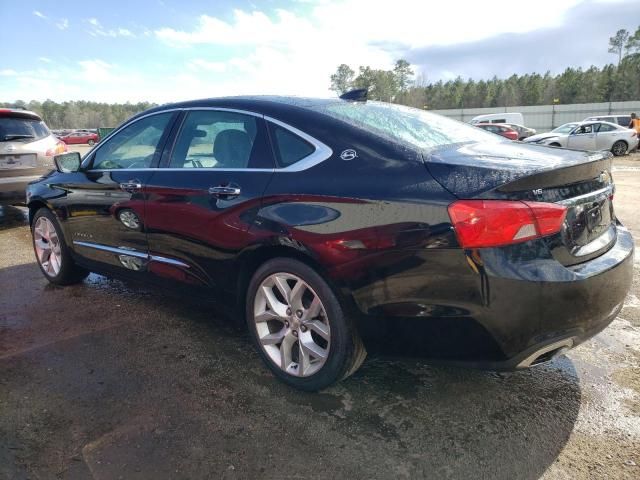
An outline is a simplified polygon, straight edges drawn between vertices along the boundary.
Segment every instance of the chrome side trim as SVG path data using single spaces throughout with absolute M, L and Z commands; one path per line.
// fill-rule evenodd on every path
M 556 356 L 561 354 L 565 351 L 573 347 L 573 339 L 569 338 L 552 343 L 546 346 L 541 348 L 530 355 L 521 361 L 515 368 L 528 368 L 542 355 L 557 349 L 559 350 Z
M 91 248 L 116 254 L 144 259 L 150 261 L 154 261 L 184 268 L 189 268 L 189 265 L 181 261 L 174 259 L 158 255 L 153 255 L 145 253 L 132 249 L 124 247 L 115 247 L 89 242 L 73 240 L 73 244 L 76 245 Z
M 333 154 L 332 149 L 315 138 L 296 128 L 272 117 L 264 116 L 265 120 L 273 123 L 291 132 L 307 141 L 315 147 L 315 151 L 308 156 L 289 166 L 288 167 L 276 169 L 276 172 L 298 172 L 306 170 L 330 158 Z
M 118 248 L 90 242 L 80 241 L 75 240 L 72 242 L 76 245 L 99 250 L 105 251 L 116 254 L 121 255 L 126 255 L 141 258 L 148 259 L 148 254 L 140 252 L 135 250 L 122 247 Z
M 280 120 L 251 111 L 221 107 L 190 107 L 186 108 L 176 108 L 158 111 L 144 115 L 124 124 L 112 132 L 92 148 L 85 156 L 80 167 L 86 167 L 85 162 L 109 140 L 113 136 L 125 128 L 145 118 L 152 116 L 170 112 L 181 111 L 219 111 L 243 114 L 260 118 L 280 126 L 299 136 L 314 146 L 315 151 L 308 156 L 288 167 L 267 169 L 260 168 L 234 169 L 196 168 L 189 168 L 188 171 L 238 171 L 240 172 L 245 171 L 254 172 L 258 171 L 267 172 L 298 172 L 306 170 L 330 158 L 333 154 L 332 149 L 322 142 L 302 131 Z M 184 171 L 184 168 L 141 168 L 139 169 L 123 169 L 117 171 Z M 101 169 L 92 169 L 87 172 L 108 172 L 115 170 Z
M 185 268 L 189 268 L 189 265 L 183 262 L 178 260 L 157 255 L 149 255 L 149 260 L 151 261 L 155 261 Z

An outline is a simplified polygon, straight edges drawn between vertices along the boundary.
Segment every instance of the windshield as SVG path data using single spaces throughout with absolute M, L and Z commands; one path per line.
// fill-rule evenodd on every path
M 557 133 L 569 133 L 578 125 L 580 125 L 577 123 L 569 123 L 562 125 L 553 130 L 552 131 L 552 132 Z
M 365 103 L 351 102 L 343 102 L 319 106 L 314 109 L 330 116 L 346 122 L 356 127 L 371 131 L 401 143 L 406 143 L 421 149 L 432 149 L 445 145 L 472 142 L 497 143 L 506 141 L 500 137 L 473 126 L 432 113 L 413 108 L 392 104 L 369 101 Z
M 48 129 L 44 123 L 40 120 L 20 118 L 10 117 L 0 117 L 0 141 L 31 141 L 44 138 L 50 134 Z

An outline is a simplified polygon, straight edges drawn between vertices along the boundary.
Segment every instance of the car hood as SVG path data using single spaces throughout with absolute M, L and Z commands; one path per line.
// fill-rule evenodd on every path
M 427 168 L 433 177 L 447 190 L 460 198 L 473 198 L 507 183 L 546 171 L 568 167 L 605 158 L 608 154 L 600 152 L 587 152 L 554 148 L 540 145 L 509 142 L 497 143 L 472 143 L 451 145 L 430 151 L 423 155 Z

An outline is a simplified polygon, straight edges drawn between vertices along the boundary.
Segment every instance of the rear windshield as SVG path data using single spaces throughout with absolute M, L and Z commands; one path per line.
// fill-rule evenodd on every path
M 430 150 L 445 145 L 473 142 L 496 143 L 506 141 L 505 139 L 473 126 L 432 113 L 417 109 L 393 104 L 368 101 L 366 103 L 350 102 L 343 102 L 312 107 L 316 110 L 335 118 L 346 122 L 356 127 L 371 131 L 401 143 L 406 143 L 418 148 Z
M 5 141 L 22 141 L 26 142 L 41 139 L 51 135 L 44 122 L 40 120 L 10 117 L 0 117 L 0 142 Z

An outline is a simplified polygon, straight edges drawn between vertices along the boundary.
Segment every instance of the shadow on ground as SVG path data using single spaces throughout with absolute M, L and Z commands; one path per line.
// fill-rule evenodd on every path
M 580 384 L 571 361 L 565 358 L 551 365 L 510 375 L 430 366 L 418 360 L 391 361 L 380 358 L 369 359 L 353 377 L 319 394 L 300 393 L 280 384 L 262 365 L 245 334 L 234 329 L 210 307 L 141 290 L 94 275 L 80 285 L 63 288 L 48 286 L 34 263 L 0 270 L 0 283 L 5 286 L 0 307 L 0 477 L 115 478 L 459 478 L 536 479 L 553 463 L 570 436 L 581 402 Z

